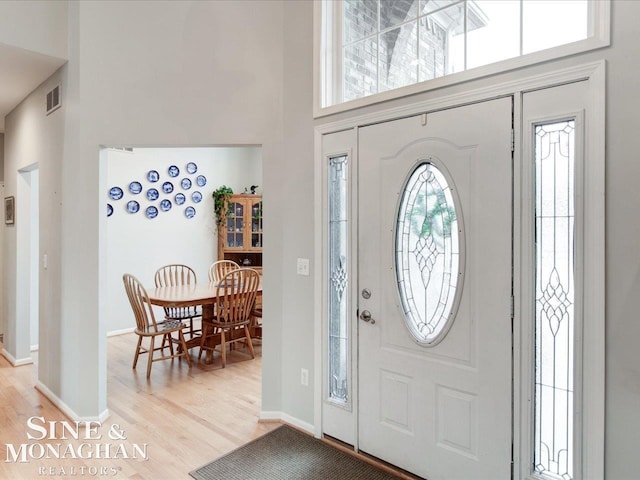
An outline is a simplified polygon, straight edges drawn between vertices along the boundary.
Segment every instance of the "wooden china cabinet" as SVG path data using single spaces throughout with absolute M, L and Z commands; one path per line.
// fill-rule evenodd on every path
M 251 267 L 262 273 L 263 218 L 262 213 L 262 195 L 233 194 L 229 202 L 228 215 L 225 222 L 219 226 L 218 237 L 218 259 L 233 260 L 241 266 Z

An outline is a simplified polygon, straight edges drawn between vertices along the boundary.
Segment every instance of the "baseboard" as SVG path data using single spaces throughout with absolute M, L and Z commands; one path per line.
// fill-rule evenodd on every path
M 111 331 L 107 333 L 107 337 L 117 336 L 134 332 L 135 329 L 136 328 L 133 327 L 129 328 Z
M 272 422 L 281 421 L 282 412 L 278 412 L 266 411 L 261 411 L 259 416 L 259 420 L 262 422 Z
M 32 358 L 28 357 L 20 359 L 15 359 L 7 350 L 3 348 L 1 353 L 10 363 L 13 367 L 16 367 L 25 365 L 29 365 L 34 363 Z
M 278 421 L 286 423 L 306 432 L 312 435 L 315 435 L 315 428 L 312 424 L 303 421 L 297 418 L 285 413 L 276 411 L 261 411 L 259 417 L 261 422 L 265 422 Z
M 106 409 L 99 415 L 98 420 L 100 423 L 104 422 L 110 415 L 110 411 L 107 409 Z
M 99 416 L 80 416 L 40 381 L 37 381 L 35 388 L 41 393 L 50 401 L 68 418 L 73 421 L 84 422 L 99 422 L 101 423 L 109 417 L 109 410 L 105 409 Z

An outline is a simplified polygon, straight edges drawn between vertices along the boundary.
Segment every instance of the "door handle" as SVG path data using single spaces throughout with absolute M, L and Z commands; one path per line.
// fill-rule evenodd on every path
M 367 322 L 371 324 L 375 324 L 375 320 L 372 318 L 371 313 L 367 310 L 363 310 L 360 314 L 359 318 L 365 322 Z

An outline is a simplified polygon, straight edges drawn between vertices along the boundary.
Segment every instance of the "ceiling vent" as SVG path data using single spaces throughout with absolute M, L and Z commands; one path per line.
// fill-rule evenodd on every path
M 46 94 L 46 114 L 48 115 L 59 108 L 61 106 L 60 97 L 60 86 L 58 85 Z

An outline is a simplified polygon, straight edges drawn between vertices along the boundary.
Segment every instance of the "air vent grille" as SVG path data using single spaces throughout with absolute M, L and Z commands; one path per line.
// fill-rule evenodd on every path
M 57 109 L 61 106 L 60 97 L 60 86 L 58 85 L 46 94 L 46 113 L 47 115 L 51 113 Z

